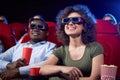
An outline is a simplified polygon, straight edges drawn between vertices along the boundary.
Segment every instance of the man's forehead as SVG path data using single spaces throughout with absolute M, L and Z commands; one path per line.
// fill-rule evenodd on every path
M 40 19 L 40 16 L 35 16 L 32 18 L 39 19 Z
M 3 20 L 5 18 L 1 17 L 0 18 L 1 19 Z
M 36 23 L 43 24 L 43 22 L 39 20 L 34 20 L 30 22 L 32 23 Z
M 104 17 L 107 19 L 111 19 L 111 17 L 109 16 Z

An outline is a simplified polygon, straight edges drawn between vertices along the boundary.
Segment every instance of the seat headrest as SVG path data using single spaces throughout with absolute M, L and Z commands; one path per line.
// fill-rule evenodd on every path
M 107 21 L 103 20 L 97 20 L 97 22 L 95 26 L 96 26 L 97 33 L 118 33 L 117 28 L 117 26 Z

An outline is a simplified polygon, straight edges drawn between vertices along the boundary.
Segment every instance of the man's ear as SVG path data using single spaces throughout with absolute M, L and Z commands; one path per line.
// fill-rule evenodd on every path
M 47 32 L 46 34 L 48 37 L 49 33 L 49 32 Z

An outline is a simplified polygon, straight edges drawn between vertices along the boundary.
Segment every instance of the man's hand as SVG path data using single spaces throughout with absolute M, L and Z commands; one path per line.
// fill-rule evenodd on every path
M 9 63 L 8 65 L 7 63 L 7 69 L 12 69 L 17 68 L 23 66 L 27 65 L 26 64 L 26 60 L 24 59 L 18 59 L 17 61 Z
M 0 73 L 0 78 L 3 80 L 10 80 L 16 78 L 18 78 L 20 76 L 19 69 L 17 68 L 13 69 L 5 70 L 4 71 Z

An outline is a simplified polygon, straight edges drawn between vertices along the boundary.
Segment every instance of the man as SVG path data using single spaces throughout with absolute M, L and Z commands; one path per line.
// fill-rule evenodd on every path
M 2 40 L 0 40 L 0 54 L 4 52 L 4 48 Z
M 0 22 L 2 22 L 6 24 L 8 24 L 8 22 L 5 16 L 1 15 L 0 16 Z
M 56 46 L 55 44 L 50 42 L 46 41 L 46 39 L 48 35 L 48 26 L 42 17 L 38 18 L 31 18 L 29 23 L 30 33 L 29 31 L 31 40 L 29 42 L 23 43 L 19 43 L 11 48 L 1 55 L 0 56 L 0 71 L 1 69 L 0 78 L 2 78 L 4 80 L 10 80 L 16 78 L 18 78 L 23 75 L 29 75 L 29 73 L 30 67 L 35 65 L 40 66 L 44 63 L 49 56 L 54 50 Z M 22 58 L 22 53 L 23 47 L 30 47 L 32 48 L 32 52 L 30 61 L 28 66 L 26 66 L 26 60 Z
M 117 24 L 117 20 L 116 19 L 112 14 L 108 13 L 103 16 L 103 20 L 105 20 L 110 22 L 115 25 Z

